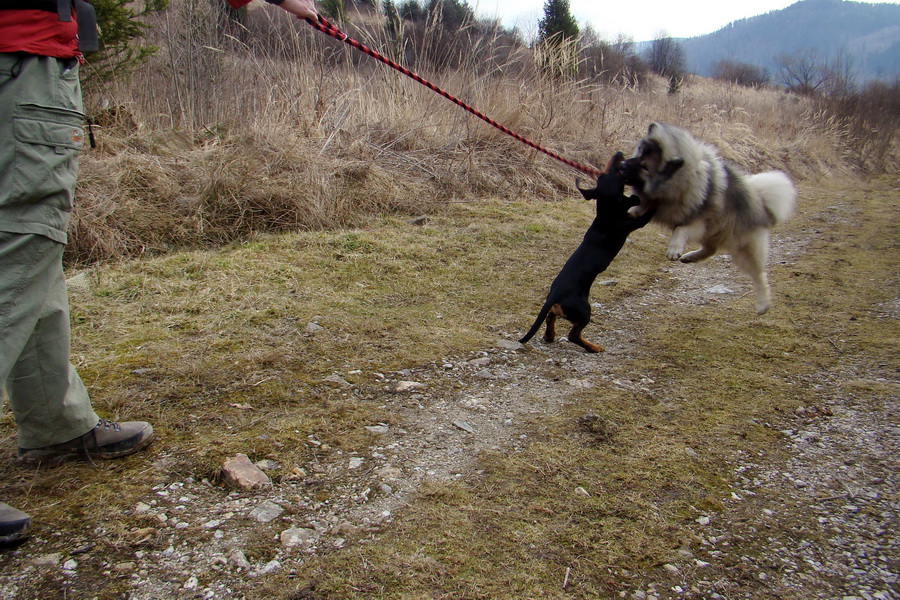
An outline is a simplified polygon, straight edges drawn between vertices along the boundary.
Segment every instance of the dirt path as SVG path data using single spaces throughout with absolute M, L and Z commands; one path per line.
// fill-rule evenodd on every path
M 35 540 L 1 557 L 0 598 L 31 598 L 37 589 L 55 589 L 79 598 L 113 580 L 131 599 L 238 598 L 251 586 L 272 574 L 290 572 L 296 552 L 311 554 L 344 547 L 379 531 L 394 519 L 402 519 L 404 508 L 426 482 L 469 477 L 478 467 L 478 452 L 497 449 L 513 453 L 528 443 L 532 432 L 526 424 L 563 410 L 580 389 L 615 386 L 654 399 L 654 381 L 645 374 L 623 366 L 651 360 L 642 339 L 642 322 L 672 303 L 702 305 L 734 300 L 750 292 L 746 279 L 735 272 L 725 257 L 704 264 L 667 266 L 668 276 L 625 305 L 595 308 L 603 320 L 588 330 L 588 339 L 598 339 L 609 350 L 601 355 L 587 355 L 567 342 L 548 346 L 536 340 L 525 350 L 509 342 L 400 373 L 373 374 L 365 391 L 348 385 L 345 395 L 368 395 L 398 417 L 397 423 L 369 425 L 377 441 L 365 454 L 329 453 L 327 459 L 285 476 L 288 465 L 265 465 L 283 476 L 277 485 L 264 491 L 223 493 L 221 488 L 189 477 L 157 488 L 131 511 L 154 525 L 132 531 L 115 545 L 134 549 L 128 560 L 104 558 L 88 540 L 71 540 L 63 555 L 52 540 Z M 876 406 L 841 387 L 838 382 L 865 380 L 898 389 L 894 362 L 860 354 L 816 375 L 811 385 L 822 387 L 821 401 L 765 426 L 781 430 L 786 463 L 749 455 L 737 456 L 732 466 L 732 494 L 715 514 L 698 513 L 692 533 L 699 544 L 679 552 L 679 560 L 631 576 L 625 598 L 835 598 L 900 599 L 897 457 L 900 453 L 900 426 L 895 405 Z M 773 248 L 772 261 L 789 265 L 805 252 L 810 240 L 780 236 Z M 262 560 L 254 553 L 260 523 L 279 523 L 280 536 L 264 543 L 280 550 Z M 897 302 L 872 309 L 894 324 L 898 316 Z M 162 451 L 151 468 L 165 471 L 168 456 Z M 852 223 L 854 213 L 846 206 L 834 214 Z M 516 332 L 500 332 L 502 340 L 516 339 Z

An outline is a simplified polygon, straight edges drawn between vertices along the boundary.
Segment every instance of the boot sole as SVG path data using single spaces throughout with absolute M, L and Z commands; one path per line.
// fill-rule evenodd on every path
M 28 468 L 53 468 L 67 462 L 80 461 L 88 461 L 96 459 L 105 460 L 120 458 L 136 453 L 150 445 L 155 438 L 155 431 L 134 446 L 125 450 L 115 451 L 88 451 L 75 449 L 62 452 L 56 452 L 39 455 L 37 451 L 28 451 L 24 454 L 20 454 L 17 458 L 19 465 Z

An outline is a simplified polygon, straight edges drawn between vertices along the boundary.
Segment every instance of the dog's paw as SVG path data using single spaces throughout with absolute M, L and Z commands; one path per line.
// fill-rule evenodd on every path
M 630 216 L 634 217 L 638 217 L 642 216 L 646 212 L 642 206 L 638 205 L 630 208 L 627 212 Z
M 667 256 L 668 260 L 672 261 L 676 261 L 680 259 L 682 255 L 682 250 L 674 248 L 668 248 L 666 256 Z

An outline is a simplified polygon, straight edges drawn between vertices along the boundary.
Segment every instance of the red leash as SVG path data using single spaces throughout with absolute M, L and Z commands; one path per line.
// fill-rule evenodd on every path
M 565 158 L 554 152 L 546 149 L 534 142 L 500 124 L 401 65 L 383 56 L 359 42 L 351 38 L 345 33 L 335 27 L 319 14 L 317 22 L 310 19 L 304 19 L 314 28 L 337 40 L 341 41 L 400 72 L 461 107 L 468 112 L 508 135 L 530 147 L 585 173 L 598 177 L 602 174 L 602 171 Z

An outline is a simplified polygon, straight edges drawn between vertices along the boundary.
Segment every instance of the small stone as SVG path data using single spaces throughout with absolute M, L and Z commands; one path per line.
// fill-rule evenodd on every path
M 77 569 L 78 565 L 77 561 L 73 559 L 68 559 L 70 560 L 65 561 L 62 566 L 63 570 L 69 571 L 73 571 Z
M 47 566 L 56 566 L 60 564 L 62 557 L 60 553 L 53 553 L 40 556 L 35 558 L 30 561 L 29 564 L 36 567 Z
M 458 428 L 471 434 L 475 434 L 475 429 L 471 425 L 464 421 L 460 420 L 457 420 L 452 422 L 453 425 Z
M 263 471 L 271 471 L 280 469 L 281 465 L 277 462 L 271 459 L 263 459 L 254 463 L 256 467 Z
M 238 568 L 245 569 L 250 569 L 250 564 L 242 550 L 236 549 L 228 556 L 228 562 Z
M 399 381 L 395 387 L 395 391 L 399 393 L 408 392 L 418 389 L 425 385 L 419 382 L 409 381 Z
M 249 513 L 249 516 L 255 520 L 262 523 L 267 523 L 279 517 L 284 511 L 282 507 L 275 503 L 267 500 L 264 500 Z
M 668 564 L 663 565 L 663 568 L 668 572 L 672 574 L 679 574 L 680 570 L 675 565 L 667 563 Z
M 359 468 L 364 462 L 364 458 L 360 457 L 352 457 L 349 462 L 348 469 L 353 470 Z
M 325 329 L 319 324 L 314 322 L 310 322 L 305 326 L 304 330 L 306 333 L 313 334 L 317 333 Z
M 325 378 L 323 381 L 336 385 L 339 387 L 345 388 L 352 387 L 352 384 L 339 375 L 335 374 Z
M 705 289 L 705 293 L 716 294 L 721 294 L 719 295 L 729 294 L 733 293 L 733 290 L 723 285 L 718 285 Z
M 338 525 L 333 528 L 330 532 L 332 535 L 339 536 L 354 536 L 359 534 L 360 528 L 347 521 L 344 521 Z
M 707 516 L 702 516 L 698 518 L 697 518 L 696 522 L 702 525 L 709 525 L 711 519 Z
M 126 573 L 134 571 L 136 568 L 136 563 L 132 562 L 121 562 L 113 565 L 113 571 L 120 573 Z
M 584 488 L 579 486 L 580 487 L 576 487 L 574 491 L 578 495 L 584 496 L 586 497 L 590 497 L 590 493 Z
M 381 478 L 387 480 L 395 480 L 400 479 L 403 475 L 403 471 L 395 467 L 387 465 L 389 466 L 382 467 L 376 470 L 375 474 Z
M 306 545 L 314 543 L 322 535 L 314 529 L 293 527 L 284 531 L 280 535 L 280 540 L 283 546 L 290 548 L 302 545 Z
M 599 286 L 606 287 L 614 287 L 618 284 L 618 280 L 614 279 L 608 279 L 598 283 Z
M 233 486 L 243 489 L 251 489 L 271 485 L 270 479 L 259 468 L 252 464 L 247 456 L 243 454 L 237 454 L 236 456 L 227 460 L 222 468 L 222 475 L 226 482 Z
M 509 340 L 500 340 L 495 343 L 497 347 L 505 350 L 516 351 L 524 349 L 524 345 L 518 342 Z
M 183 585 L 183 589 L 188 590 L 194 590 L 198 588 L 199 582 L 198 578 L 195 576 L 191 576 Z
M 272 560 L 265 564 L 260 571 L 263 574 L 267 574 L 275 572 L 281 569 L 281 563 L 276 560 Z
M 377 435 L 384 435 L 389 433 L 389 426 L 382 424 L 378 424 L 380 425 L 366 426 L 365 429 L 371 433 Z

